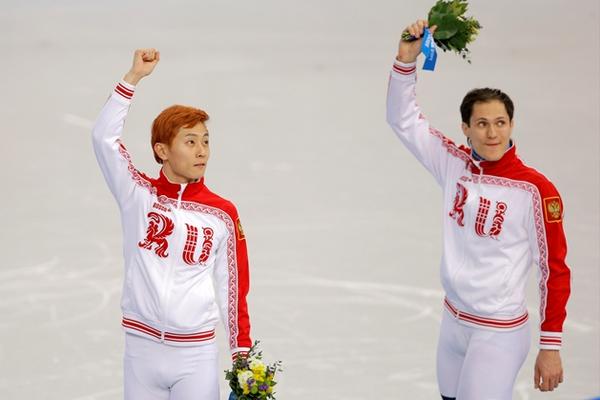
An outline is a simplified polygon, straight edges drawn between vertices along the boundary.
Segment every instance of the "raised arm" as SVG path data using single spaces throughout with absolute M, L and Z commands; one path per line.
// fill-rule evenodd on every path
M 131 178 L 132 168 L 128 154 L 120 140 L 124 124 L 135 89 L 135 85 L 144 77 L 152 73 L 160 58 L 159 52 L 154 49 L 140 49 L 135 51 L 132 66 L 122 80 L 117 85 L 104 106 L 94 126 L 92 134 L 92 141 L 97 160 L 107 183 L 111 191 L 121 206 L 136 186 Z
M 387 121 L 398 137 L 408 149 L 425 167 L 436 179 L 441 185 L 444 179 L 449 160 L 464 157 L 465 153 L 458 149 L 454 143 L 437 130 L 430 126 L 428 121 L 422 113 L 416 101 L 416 60 L 421 51 L 421 39 L 424 29 L 427 25 L 427 21 L 419 20 L 405 29 L 416 39 L 412 41 L 401 40 L 399 44 L 398 53 L 390 76 L 387 99 Z M 431 31 L 435 31 L 435 27 L 431 27 Z

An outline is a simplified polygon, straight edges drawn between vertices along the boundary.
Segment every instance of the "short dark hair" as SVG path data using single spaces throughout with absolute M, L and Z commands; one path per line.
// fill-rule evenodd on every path
M 478 102 L 487 102 L 497 100 L 503 103 L 507 112 L 510 121 L 512 121 L 514 112 L 514 104 L 508 95 L 499 89 L 489 88 L 476 88 L 468 92 L 463 99 L 460 109 L 462 121 L 469 126 L 474 104 Z

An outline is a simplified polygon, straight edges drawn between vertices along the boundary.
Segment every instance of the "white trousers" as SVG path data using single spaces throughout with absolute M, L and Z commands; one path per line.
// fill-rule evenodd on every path
M 126 340 L 124 362 L 124 400 L 219 400 L 218 348 L 216 343 L 190 347 L 177 347 L 155 342 L 149 339 L 127 333 Z
M 444 309 L 442 320 L 437 355 L 437 378 L 441 395 L 459 400 L 508 400 L 512 399 L 513 388 L 517 375 L 527 356 L 530 345 L 530 334 L 529 321 L 514 331 L 500 332 L 466 326 L 460 323 Z

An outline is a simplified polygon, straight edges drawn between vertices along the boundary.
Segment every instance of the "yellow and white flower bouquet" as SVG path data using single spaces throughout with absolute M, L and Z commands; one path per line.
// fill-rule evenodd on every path
M 276 384 L 275 377 L 276 372 L 281 372 L 281 360 L 271 364 L 265 364 L 262 360 L 262 351 L 258 350 L 258 341 L 256 341 L 246 356 L 239 355 L 235 358 L 232 369 L 225 371 L 225 376 L 232 391 L 228 400 L 275 400 L 275 393 L 273 389 Z

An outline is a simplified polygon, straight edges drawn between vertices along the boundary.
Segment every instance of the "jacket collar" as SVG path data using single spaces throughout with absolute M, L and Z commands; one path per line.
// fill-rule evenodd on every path
M 155 186 L 157 189 L 159 197 L 161 195 L 174 199 L 178 198 L 181 191 L 183 188 L 182 199 L 187 199 L 199 193 L 205 188 L 204 181 L 204 176 L 198 181 L 186 184 L 174 183 L 170 182 L 164 173 L 162 167 L 159 176 L 155 181 Z
M 476 169 L 472 172 L 494 175 L 498 175 L 501 171 L 505 171 L 513 167 L 518 159 L 516 152 L 516 146 L 511 139 L 511 144 L 504 154 L 500 159 L 496 161 L 478 160 L 473 156 L 473 149 L 471 149 L 470 155 L 472 163 L 472 168 Z

